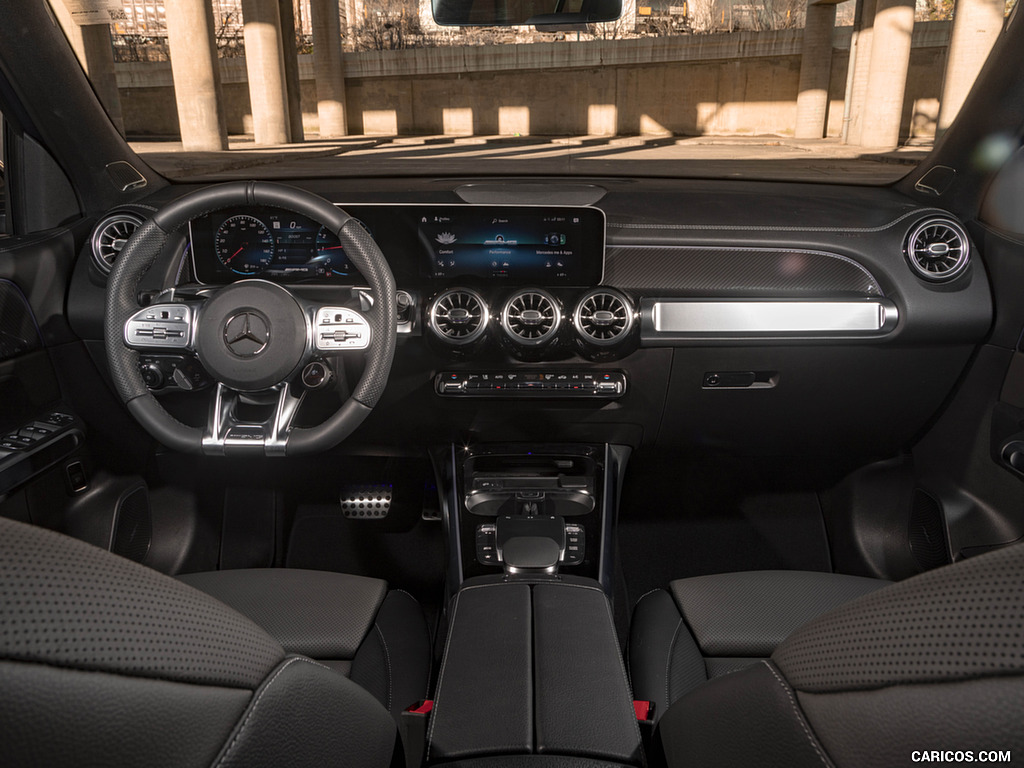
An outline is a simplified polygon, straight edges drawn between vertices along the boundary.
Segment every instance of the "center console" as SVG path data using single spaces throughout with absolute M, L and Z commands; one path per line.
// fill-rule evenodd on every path
M 414 765 L 505 766 L 545 765 L 552 760 L 582 768 L 646 765 L 643 742 L 611 611 L 614 518 L 629 448 L 604 444 L 485 445 L 452 447 L 433 456 L 445 491 L 444 513 L 449 533 L 451 592 L 448 634 L 439 678 L 422 739 L 424 754 Z
M 630 449 L 626 446 L 573 444 L 500 445 L 487 444 L 467 447 L 452 446 L 447 456 L 435 456 L 435 464 L 445 467 L 446 511 L 450 549 L 450 592 L 455 593 L 464 580 L 480 576 L 538 570 L 593 579 L 610 595 L 613 563 L 613 527 L 618 494 Z M 557 553 L 554 562 L 544 565 L 536 561 L 539 549 Z M 535 541 L 531 543 L 522 539 L 538 539 L 554 542 L 551 546 Z

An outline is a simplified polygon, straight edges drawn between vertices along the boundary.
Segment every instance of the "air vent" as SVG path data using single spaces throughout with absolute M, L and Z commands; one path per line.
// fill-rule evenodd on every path
M 94 262 L 99 270 L 107 275 L 111 270 L 115 261 L 126 242 L 142 223 L 141 218 L 132 214 L 122 213 L 117 213 L 108 216 L 100 221 L 93 232 L 91 241 Z
M 553 339 L 561 322 L 561 313 L 555 300 L 549 293 L 535 289 L 527 289 L 513 294 L 506 303 L 501 316 L 501 324 L 507 335 L 519 344 L 534 346 L 545 343 Z
M 601 288 L 587 294 L 578 302 L 574 315 L 574 322 L 578 332 L 586 342 L 601 346 L 610 346 L 625 339 L 632 327 L 634 312 L 628 300 L 619 292 Z
M 905 255 L 910 265 L 918 275 L 930 281 L 939 282 L 951 280 L 963 272 L 968 265 L 970 253 L 969 241 L 966 233 L 960 225 L 951 219 L 943 218 L 932 218 L 919 223 L 909 233 L 905 247 Z
M 435 335 L 447 343 L 458 345 L 464 345 L 476 341 L 485 333 L 489 316 L 489 311 L 482 297 L 474 291 L 460 288 L 446 290 L 435 298 L 428 312 L 428 325 Z

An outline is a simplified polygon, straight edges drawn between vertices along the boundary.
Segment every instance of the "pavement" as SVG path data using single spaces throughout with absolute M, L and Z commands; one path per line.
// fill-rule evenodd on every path
M 838 139 L 803 140 L 777 136 L 702 136 L 698 137 L 656 136 L 353 136 L 340 139 L 320 139 L 314 136 L 301 143 L 260 147 L 251 136 L 231 136 L 228 150 L 211 152 L 183 152 L 179 141 L 144 138 L 129 143 L 156 171 L 174 179 L 217 180 L 260 178 L 344 177 L 422 175 L 629 175 L 697 178 L 737 178 L 877 184 L 890 183 L 902 177 L 931 151 L 931 142 L 918 141 L 893 151 L 876 151 L 842 144 Z

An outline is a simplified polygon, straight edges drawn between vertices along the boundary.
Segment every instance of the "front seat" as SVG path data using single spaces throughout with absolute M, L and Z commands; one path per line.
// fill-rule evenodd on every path
M 1024 545 L 1015 545 L 875 590 L 822 615 L 796 630 L 766 659 L 698 686 L 671 706 L 659 722 L 658 731 L 668 765 L 703 767 L 749 765 L 788 767 L 905 765 L 917 762 L 1004 762 L 1024 748 L 1021 714 L 1024 709 Z
M 396 753 L 397 728 L 388 711 L 373 695 L 335 671 L 345 659 L 329 658 L 336 669 L 294 653 L 248 618 L 197 588 L 58 533 L 0 518 L 0 766 L 70 766 L 95 765 L 182 766 L 337 766 L 385 768 Z M 358 624 L 390 621 L 393 612 L 381 587 L 327 575 L 323 579 L 299 573 L 277 579 L 260 574 L 252 584 L 266 592 L 257 601 L 230 576 L 189 578 L 248 604 L 269 606 L 274 596 L 309 585 L 311 597 L 262 616 L 291 646 L 338 656 L 343 645 L 326 636 L 335 629 L 354 637 Z M 321 635 L 292 644 L 287 618 L 308 613 Z M 359 585 L 359 599 L 331 590 Z M 343 614 L 357 603 L 365 613 L 347 619 Z M 352 675 L 360 667 L 360 649 L 351 659 Z M 374 600 L 380 604 L 375 616 L 366 617 Z M 380 649 L 395 662 L 397 648 Z
M 344 675 L 374 695 L 398 721 L 404 708 L 427 697 L 431 659 L 429 634 L 420 604 L 406 592 L 388 589 L 386 581 L 340 573 L 294 569 L 232 569 L 179 576 L 179 580 L 206 593 L 248 617 L 281 644 L 287 653 L 310 657 Z
M 654 703 L 654 716 L 659 719 L 672 703 L 709 679 L 733 672 L 769 657 L 783 640 L 798 627 L 825 612 L 890 583 L 883 580 L 819 572 L 787 571 L 750 571 L 701 576 L 673 581 L 667 590 L 653 590 L 642 597 L 635 607 L 631 625 L 628 659 L 634 697 Z

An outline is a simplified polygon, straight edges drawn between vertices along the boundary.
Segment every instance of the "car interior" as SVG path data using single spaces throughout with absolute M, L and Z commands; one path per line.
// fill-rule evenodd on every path
M 1024 224 L 1024 17 L 1013 14 L 958 118 L 921 163 L 892 185 L 631 174 L 447 173 L 439 163 L 411 173 L 281 175 L 174 181 L 154 171 L 115 129 L 44 2 L 21 2 L 0 9 L 0 109 L 4 129 L 0 273 L 0 765 L 361 766 L 480 768 L 905 765 L 914 762 L 1007 761 L 1024 750 Z

